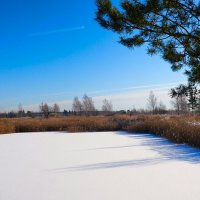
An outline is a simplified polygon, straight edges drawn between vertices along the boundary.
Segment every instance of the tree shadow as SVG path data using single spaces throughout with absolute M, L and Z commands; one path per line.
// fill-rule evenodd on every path
M 156 152 L 163 158 L 165 158 L 169 160 L 175 160 L 188 162 L 194 164 L 200 164 L 200 149 L 192 147 L 186 144 L 177 144 L 167 139 L 160 136 L 157 136 L 153 134 L 137 133 L 130 133 L 119 132 L 115 133 L 118 134 L 126 136 L 134 139 L 141 140 L 141 142 L 139 146 L 146 146 L 150 148 L 152 150 Z
M 57 172 L 67 171 L 74 171 L 93 170 L 113 168 L 126 167 L 140 167 L 158 164 L 163 162 L 176 161 L 187 162 L 193 164 L 200 164 L 200 149 L 189 146 L 185 144 L 177 144 L 172 142 L 165 138 L 151 134 L 135 133 L 119 132 L 115 133 L 124 137 L 128 137 L 133 139 L 139 141 L 139 144 L 116 146 L 105 147 L 90 149 L 85 150 L 91 150 L 95 151 L 100 150 L 119 149 L 143 146 L 157 153 L 158 155 L 157 157 L 149 158 L 149 157 L 142 159 L 125 160 L 110 162 L 103 162 L 85 165 L 75 166 L 62 168 L 52 169 Z

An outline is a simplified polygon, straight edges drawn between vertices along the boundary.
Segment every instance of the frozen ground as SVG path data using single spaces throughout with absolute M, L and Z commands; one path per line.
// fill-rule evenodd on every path
M 189 147 L 185 145 L 178 145 L 171 143 L 164 139 L 152 135 L 134 134 L 132 135 L 121 132 L 113 132 L 109 133 L 86 133 L 80 134 L 46 133 L 22 134 L 0 135 L 0 200 L 200 200 L 200 150 Z

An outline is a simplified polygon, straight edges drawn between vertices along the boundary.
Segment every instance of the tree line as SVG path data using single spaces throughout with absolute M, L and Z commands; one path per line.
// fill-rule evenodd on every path
M 85 94 L 82 99 L 82 101 L 80 101 L 78 97 L 75 97 L 73 101 L 72 108 L 72 109 L 76 114 L 80 115 L 84 114 L 85 115 L 90 115 L 92 113 L 96 112 L 97 110 L 94 105 L 93 99 L 87 95 Z M 113 111 L 113 107 L 112 102 L 106 99 L 104 99 L 102 103 L 102 106 L 101 111 L 107 114 L 111 113 Z
M 103 115 L 126 114 L 132 115 L 139 114 L 192 114 L 200 114 L 200 106 L 199 109 L 194 109 L 194 104 L 189 98 L 193 93 L 188 94 L 188 96 L 178 93 L 178 91 L 173 89 L 171 92 L 172 101 L 171 99 L 171 109 L 167 109 L 166 105 L 161 101 L 159 101 L 155 94 L 151 90 L 147 99 L 147 109 L 136 109 L 133 105 L 133 109 L 123 110 L 118 110 L 120 111 L 113 110 L 113 105 L 111 101 L 107 99 L 102 100 L 102 105 L 100 110 L 96 109 L 93 98 L 85 94 L 80 100 L 77 96 L 73 98 L 72 106 L 72 110 L 65 110 L 61 111 L 60 107 L 57 103 L 50 105 L 47 103 L 40 103 L 38 112 L 28 111 L 24 111 L 22 104 L 19 104 L 17 113 L 13 111 L 5 113 L 0 113 L 0 117 L 8 118 L 25 117 L 41 117 L 48 118 L 52 116 L 54 117 L 63 116 L 78 116 Z
M 50 118 L 48 117 L 53 116 L 55 117 L 60 116 L 83 115 L 87 116 L 92 115 L 97 115 L 101 114 L 105 115 L 109 115 L 112 113 L 114 113 L 113 108 L 112 102 L 105 98 L 102 102 L 102 107 L 100 111 L 95 107 L 94 102 L 92 98 L 85 94 L 81 100 L 80 101 L 78 97 L 74 97 L 72 105 L 72 110 L 68 110 L 64 109 L 64 111 L 61 111 L 60 106 L 56 103 L 52 105 L 52 106 L 47 103 L 42 102 L 39 106 L 39 111 L 37 112 L 29 111 L 25 112 L 21 103 L 20 103 L 18 107 L 18 111 L 11 111 L 7 113 L 0 113 L 0 117 L 14 118 L 17 117 L 39 117 L 43 116 L 45 118 Z

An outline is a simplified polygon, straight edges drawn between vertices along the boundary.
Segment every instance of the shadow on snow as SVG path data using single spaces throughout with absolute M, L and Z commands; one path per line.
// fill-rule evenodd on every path
M 180 161 L 187 162 L 193 164 L 200 164 L 200 149 L 194 148 L 185 144 L 176 144 L 162 137 L 151 134 L 136 133 L 116 132 L 115 134 L 127 137 L 129 137 L 135 140 L 139 140 L 140 142 L 139 144 L 127 145 L 117 146 L 113 146 L 97 148 L 89 149 L 85 149 L 85 151 L 107 150 L 112 149 L 119 149 L 135 147 L 140 147 L 142 146 L 147 147 L 151 150 L 156 152 L 160 155 L 158 157 L 142 159 L 124 160 L 120 161 L 108 162 L 97 163 L 85 165 L 54 169 L 51 171 L 60 172 L 68 170 L 66 171 L 72 171 L 93 170 L 113 168 L 126 167 L 130 166 L 139 167 L 153 165 L 169 161 Z

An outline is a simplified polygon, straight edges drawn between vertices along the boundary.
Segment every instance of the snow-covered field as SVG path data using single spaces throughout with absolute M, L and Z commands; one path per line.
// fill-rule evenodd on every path
M 0 200 L 135 200 L 200 200 L 200 150 L 189 147 L 185 145 L 179 145 L 171 143 L 164 139 L 148 134 L 135 134 L 131 135 L 123 132 L 111 132 L 107 133 L 82 133 L 71 134 L 61 133 L 44 133 L 0 135 Z

